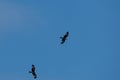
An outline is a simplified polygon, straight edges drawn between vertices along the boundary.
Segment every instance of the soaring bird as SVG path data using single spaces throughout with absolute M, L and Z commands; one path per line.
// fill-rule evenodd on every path
M 69 32 L 65 32 L 67 33 L 62 37 L 60 37 L 61 39 L 61 44 L 63 44 L 67 38 L 69 34 Z
M 31 71 L 29 71 L 30 74 L 31 72 L 34 77 L 35 80 L 37 77 L 36 73 L 35 72 L 35 67 L 32 63 L 32 66 Z

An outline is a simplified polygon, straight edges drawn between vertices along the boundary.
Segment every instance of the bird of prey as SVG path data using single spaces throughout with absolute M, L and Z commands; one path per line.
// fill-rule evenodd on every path
M 32 66 L 31 71 L 29 71 L 30 74 L 31 72 L 34 77 L 35 80 L 37 77 L 36 73 L 35 72 L 35 67 L 32 63 Z
M 63 44 L 67 38 L 69 34 L 69 32 L 65 32 L 67 33 L 62 37 L 60 37 L 61 39 L 61 44 Z

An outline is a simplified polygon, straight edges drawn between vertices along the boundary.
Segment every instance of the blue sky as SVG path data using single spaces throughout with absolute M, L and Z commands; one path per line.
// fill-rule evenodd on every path
M 33 80 L 33 78 L 28 72 L 31 68 L 31 64 L 35 64 L 36 70 L 38 76 L 37 80 L 120 80 L 120 57 L 120 28 L 120 1 L 118 0 L 58 0 L 18 0 L 1 0 L 0 3 L 0 80 Z M 70 34 L 65 44 L 61 45 L 60 42 L 60 36 L 64 35 L 67 30 Z

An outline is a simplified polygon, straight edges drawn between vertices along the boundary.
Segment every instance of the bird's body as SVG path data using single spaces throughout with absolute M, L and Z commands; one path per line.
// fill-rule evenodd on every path
M 29 71 L 30 74 L 31 72 L 34 77 L 35 80 L 37 77 L 36 73 L 35 72 L 35 66 L 33 64 L 32 67 L 31 71 Z
M 67 33 L 62 37 L 60 37 L 61 39 L 61 44 L 63 44 L 67 38 L 69 34 L 69 32 L 65 32 Z

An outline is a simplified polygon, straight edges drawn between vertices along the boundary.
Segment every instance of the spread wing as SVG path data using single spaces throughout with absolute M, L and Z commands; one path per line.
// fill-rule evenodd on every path
M 30 74 L 31 72 L 34 77 L 35 80 L 37 77 L 36 73 L 35 72 L 35 66 L 33 64 L 32 67 L 31 71 L 29 71 Z
M 67 36 L 68 38 L 69 32 L 66 32 L 66 33 L 63 37 L 59 37 L 61 38 L 61 44 L 63 44 L 66 40 Z
M 66 32 L 65 37 L 67 38 L 69 34 L 69 32 Z

